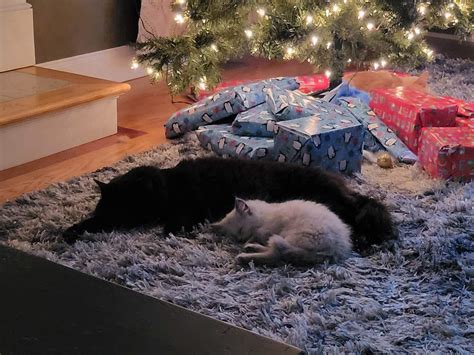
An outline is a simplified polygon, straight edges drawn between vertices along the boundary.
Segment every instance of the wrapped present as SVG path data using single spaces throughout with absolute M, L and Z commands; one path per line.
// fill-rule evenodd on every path
M 233 88 L 244 106 L 247 109 L 254 107 L 265 102 L 266 94 L 267 89 L 272 88 L 277 88 L 281 90 L 294 90 L 298 88 L 298 84 L 294 78 L 284 77 L 279 78 L 274 78 L 243 85 L 240 85 Z
M 232 124 L 232 133 L 236 135 L 242 136 L 265 137 L 273 137 L 276 119 L 270 110 L 267 103 L 263 103 L 246 111 L 239 113 L 236 117 Z
M 370 97 L 368 93 L 364 91 L 358 89 L 348 84 L 347 82 L 343 81 L 341 85 L 340 85 L 336 94 L 332 100 L 330 101 L 336 103 L 339 98 L 348 97 L 357 98 L 363 102 L 368 105 L 370 101 Z
M 444 98 L 438 97 L 419 91 L 401 87 L 393 89 L 377 89 L 372 92 L 372 98 L 370 106 L 386 125 L 393 130 L 396 134 L 414 153 L 418 153 L 418 142 L 422 127 L 443 127 L 454 126 L 458 108 L 456 104 L 451 100 Z
M 266 90 L 266 100 L 272 112 L 278 121 L 283 121 L 306 117 L 317 114 L 323 114 L 328 113 L 330 109 L 338 108 L 337 106 L 328 102 L 306 95 L 296 90 L 295 91 L 283 90 L 279 88 L 273 87 Z
M 262 85 L 274 85 L 283 89 L 292 90 L 297 89 L 300 85 L 297 80 L 293 77 L 279 77 L 275 78 L 266 79 L 258 80 L 235 80 L 225 81 L 217 85 L 214 89 L 210 90 L 202 90 L 197 93 L 195 99 L 200 100 L 205 99 L 205 98 L 225 89 L 234 88 L 239 88 L 249 87 L 254 90 L 256 85 L 257 89 L 259 84 Z M 263 101 L 264 97 L 265 96 L 261 95 Z
M 313 75 L 298 76 L 294 79 L 300 84 L 298 90 L 306 94 L 318 92 L 328 89 L 330 84 L 329 80 L 327 76 L 322 74 L 311 74 Z
M 351 174 L 360 171 L 362 159 L 362 149 L 364 137 L 364 128 L 350 113 L 346 112 L 339 114 L 333 110 L 320 116 L 313 116 L 277 123 L 278 130 L 275 136 L 275 159 L 282 162 L 296 163 L 305 166 L 318 166 L 330 171 Z
M 177 137 L 189 131 L 194 130 L 201 126 L 211 124 L 228 117 L 233 116 L 246 109 L 234 90 L 228 89 L 217 93 L 212 96 L 200 101 L 195 104 L 174 113 L 165 124 L 165 133 L 167 138 L 172 138 Z
M 458 127 L 462 127 L 469 128 L 474 130 L 474 118 L 470 118 L 462 117 L 458 116 L 455 120 L 455 126 Z
M 474 120 L 474 102 L 466 102 L 466 101 L 450 97 L 446 97 L 447 100 L 451 100 L 456 104 L 458 105 L 458 116 L 468 118 L 473 118 Z
M 445 179 L 453 179 L 472 180 L 474 177 L 474 131 L 468 128 L 452 127 L 434 127 L 430 128 L 423 128 L 420 139 L 419 160 L 424 169 L 433 177 L 437 177 Z
M 361 124 L 365 127 L 369 134 L 366 133 L 363 148 L 375 152 L 384 149 L 400 161 L 405 163 L 412 164 L 418 160 L 416 155 L 400 140 L 394 132 L 381 121 L 365 102 L 362 101 L 358 98 L 349 98 L 343 97 L 338 100 L 342 107 L 346 107 Z
M 244 137 L 231 134 L 231 125 L 211 125 L 202 127 L 195 131 L 201 145 L 206 148 L 225 158 L 231 157 L 244 159 L 259 160 L 269 160 L 273 159 L 273 155 L 274 143 L 273 139 L 258 137 Z

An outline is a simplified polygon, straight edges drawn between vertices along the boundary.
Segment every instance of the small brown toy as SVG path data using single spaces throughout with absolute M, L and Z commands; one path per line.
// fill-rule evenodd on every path
M 390 169 L 393 168 L 393 160 L 389 153 L 383 153 L 377 156 L 377 165 L 382 168 L 386 169 Z

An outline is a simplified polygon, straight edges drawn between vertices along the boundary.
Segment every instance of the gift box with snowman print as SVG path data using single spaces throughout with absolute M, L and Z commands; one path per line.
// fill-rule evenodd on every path
M 244 85 L 237 86 L 220 91 L 192 105 L 173 114 L 165 125 L 165 133 L 167 138 L 173 138 L 178 137 L 201 126 L 212 124 L 228 118 L 265 102 L 265 90 L 271 87 L 279 87 L 291 90 L 297 89 L 299 85 L 294 78 L 283 77 L 265 80 Z
M 233 90 L 236 92 L 237 96 L 242 103 L 245 108 L 249 109 L 265 102 L 266 98 L 266 93 L 268 89 L 273 88 L 277 88 L 281 90 L 288 90 L 288 91 L 297 89 L 300 86 L 294 78 L 286 77 L 281 77 L 279 78 L 274 78 L 260 81 L 248 84 L 241 85 L 233 87 Z
M 275 129 L 276 118 L 272 113 L 267 103 L 263 103 L 246 111 L 239 113 L 236 117 L 232 124 L 232 133 L 240 136 L 263 137 L 273 137 Z
M 167 138 L 174 138 L 180 136 L 189 131 L 197 129 L 198 127 L 214 123 L 243 111 L 246 109 L 234 90 L 229 89 L 217 93 L 184 109 L 178 111 L 172 115 L 165 125 L 165 133 Z
M 230 125 L 224 124 L 218 125 L 210 125 L 201 127 L 195 131 L 201 145 L 211 151 L 224 158 L 235 158 L 257 160 L 272 160 L 274 155 L 273 153 L 274 145 L 273 139 L 261 137 L 253 137 L 239 136 L 232 134 Z
M 322 113 L 323 114 L 328 113 L 330 108 L 331 108 L 335 105 L 329 103 L 304 94 L 297 90 L 295 91 L 284 90 L 277 87 L 271 87 L 266 90 L 266 101 L 271 111 L 278 121 L 283 121 L 306 117 L 316 114 Z
M 311 167 L 320 167 L 330 171 L 346 174 L 360 172 L 362 160 L 362 150 L 364 139 L 364 128 L 351 114 L 341 107 L 334 105 L 328 112 L 298 119 L 276 123 L 278 128 L 275 137 L 275 157 L 276 161 L 294 163 Z
M 349 111 L 366 129 L 364 144 L 364 149 L 374 152 L 381 150 L 386 150 L 401 162 L 409 164 L 414 164 L 418 160 L 416 155 L 401 141 L 393 131 L 382 122 L 365 102 L 358 98 L 350 97 L 338 98 L 338 103 Z

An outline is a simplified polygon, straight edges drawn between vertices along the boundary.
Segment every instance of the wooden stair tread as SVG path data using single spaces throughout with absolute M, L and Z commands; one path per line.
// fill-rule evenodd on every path
M 0 102 L 0 127 L 8 125 L 32 118 L 39 115 L 54 111 L 63 109 L 110 96 L 118 96 L 130 90 L 130 85 L 125 83 L 120 83 L 73 74 L 39 67 L 27 67 L 13 72 L 28 74 L 33 76 L 52 79 L 47 89 L 43 90 L 37 90 L 36 94 L 20 97 L 2 95 Z M 0 88 L 7 90 L 16 84 L 12 81 L 11 71 L 4 73 L 0 73 Z

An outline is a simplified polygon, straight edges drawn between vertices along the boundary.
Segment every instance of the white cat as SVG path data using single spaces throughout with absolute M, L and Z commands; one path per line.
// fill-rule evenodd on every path
M 213 228 L 241 242 L 247 242 L 245 246 L 245 252 L 238 255 L 236 260 L 241 263 L 247 263 L 252 260 L 257 264 L 265 264 L 269 265 L 284 262 L 296 264 L 315 264 L 327 261 L 336 262 L 347 258 L 351 252 L 352 246 L 350 236 L 351 230 L 339 217 L 325 206 L 311 201 L 295 200 L 279 203 L 268 203 L 258 200 L 246 201 L 236 197 L 235 208 L 229 214 L 220 221 L 213 224 Z

